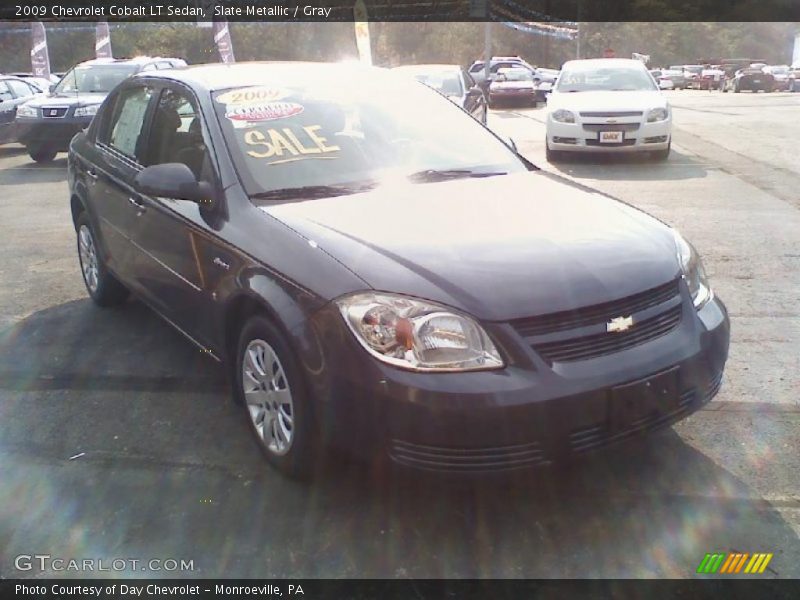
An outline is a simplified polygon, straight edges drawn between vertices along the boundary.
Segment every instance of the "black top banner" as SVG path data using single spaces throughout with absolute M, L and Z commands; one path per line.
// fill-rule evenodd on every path
M 428 1 L 406 0 L 363 0 L 368 21 L 473 21 L 535 22 L 550 21 L 567 22 L 678 21 L 800 21 L 800 1 L 796 0 L 436 0 Z M 273 21 L 277 22 L 304 21 L 314 22 L 354 20 L 354 0 L 86 0 L 4 0 L 0 6 L 0 19 L 26 21 L 106 20 L 111 21 Z
M 798 598 L 800 583 L 790 580 L 728 579 L 652 580 L 422 580 L 405 579 L 385 580 L 313 580 L 309 579 L 225 580 L 66 579 L 0 580 L 0 599 L 24 598 L 74 600 L 89 598 L 104 600 L 131 598 L 184 600 L 189 599 L 204 600 L 250 598 L 282 600 L 475 600 L 583 599 L 655 600 L 662 598 L 680 598 L 688 600 L 727 600 L 767 598 L 778 600 Z

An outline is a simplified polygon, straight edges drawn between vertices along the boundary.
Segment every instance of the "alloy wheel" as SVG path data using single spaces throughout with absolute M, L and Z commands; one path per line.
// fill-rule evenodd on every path
M 79 228 L 79 255 L 83 277 L 89 291 L 93 294 L 97 291 L 99 282 L 99 276 L 98 261 L 95 242 L 91 231 L 88 226 L 84 224 Z
M 242 363 L 242 383 L 244 396 L 249 414 L 257 433 L 268 450 L 277 455 L 284 455 L 290 450 L 294 437 L 294 410 L 291 390 L 282 364 L 274 349 L 266 342 L 260 339 L 251 340 L 245 351 Z

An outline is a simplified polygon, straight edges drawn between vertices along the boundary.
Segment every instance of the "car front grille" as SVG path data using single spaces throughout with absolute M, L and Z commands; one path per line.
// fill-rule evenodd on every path
M 581 117 L 597 117 L 606 118 L 629 117 L 639 117 L 643 115 L 643 111 L 628 111 L 606 112 L 601 112 L 595 111 L 593 112 L 581 112 L 579 113 Z
M 622 146 L 628 146 L 635 145 L 636 141 L 635 139 L 625 139 L 620 143 L 602 143 L 597 139 L 586 139 L 586 145 L 589 146 L 617 147 Z
M 549 464 L 540 445 L 536 442 L 518 445 L 476 449 L 436 447 L 416 444 L 404 441 L 392 439 L 390 449 L 390 456 L 397 463 L 415 468 L 442 471 L 466 472 L 503 470 L 541 466 Z
M 590 359 L 625 350 L 654 339 L 669 332 L 677 326 L 681 319 L 682 307 L 678 304 L 669 310 L 654 317 L 634 324 L 628 331 L 619 333 L 603 333 L 568 339 L 550 343 L 534 344 L 534 348 L 548 363 L 559 362 L 565 362 Z
M 68 107 L 44 107 L 41 109 L 43 118 L 64 118 L 68 111 Z
M 634 436 L 666 427 L 686 417 L 697 408 L 698 390 L 692 389 L 681 394 L 676 410 L 663 414 L 652 414 L 641 418 L 622 431 L 611 432 L 605 423 L 597 423 L 591 426 L 574 430 L 569 437 L 569 443 L 571 451 L 576 454 L 580 454 L 627 439 Z M 722 371 L 709 382 L 705 389 L 700 390 L 699 400 L 701 405 L 710 401 L 718 392 L 721 386 Z
M 621 299 L 568 311 L 562 311 L 545 315 L 514 320 L 510 324 L 524 337 L 535 336 L 607 322 L 613 318 L 623 315 L 631 315 L 666 302 L 679 294 L 678 279 Z
M 583 130 L 593 132 L 608 131 L 616 131 L 631 132 L 636 131 L 640 128 L 640 123 L 624 123 L 620 124 L 583 124 Z

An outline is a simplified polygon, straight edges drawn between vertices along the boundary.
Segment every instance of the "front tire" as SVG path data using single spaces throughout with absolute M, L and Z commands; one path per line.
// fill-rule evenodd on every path
M 248 320 L 242 329 L 238 342 L 235 387 L 235 399 L 242 406 L 251 431 L 268 462 L 286 476 L 295 479 L 305 479 L 311 474 L 316 443 L 312 421 L 312 412 L 299 365 L 292 350 L 281 331 L 269 320 L 261 316 L 255 316 Z
M 45 162 L 51 162 L 57 156 L 57 150 L 44 144 L 43 146 L 28 146 L 27 149 L 30 157 L 33 160 L 40 163 Z
M 552 162 L 557 162 L 563 159 L 563 153 L 559 151 L 553 150 L 549 147 L 549 144 L 546 139 L 546 158 L 547 162 L 554 163 Z
M 666 149 L 651 152 L 651 157 L 654 161 L 661 162 L 666 161 L 670 155 L 671 149 L 671 141 Z
M 128 291 L 108 270 L 101 258 L 94 231 L 87 213 L 82 212 L 76 222 L 76 226 L 78 253 L 82 276 L 89 296 L 98 306 L 107 307 L 118 305 L 124 302 L 128 296 Z

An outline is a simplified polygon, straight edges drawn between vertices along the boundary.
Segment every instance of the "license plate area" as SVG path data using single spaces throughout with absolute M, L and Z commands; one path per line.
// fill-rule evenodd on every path
M 624 140 L 624 133 L 621 131 L 599 131 L 599 142 L 602 144 L 621 144 Z
M 678 366 L 669 370 L 653 375 L 647 378 L 612 388 L 609 407 L 609 425 L 612 432 L 619 432 L 637 428 L 640 423 L 666 415 L 675 411 L 678 406 Z

